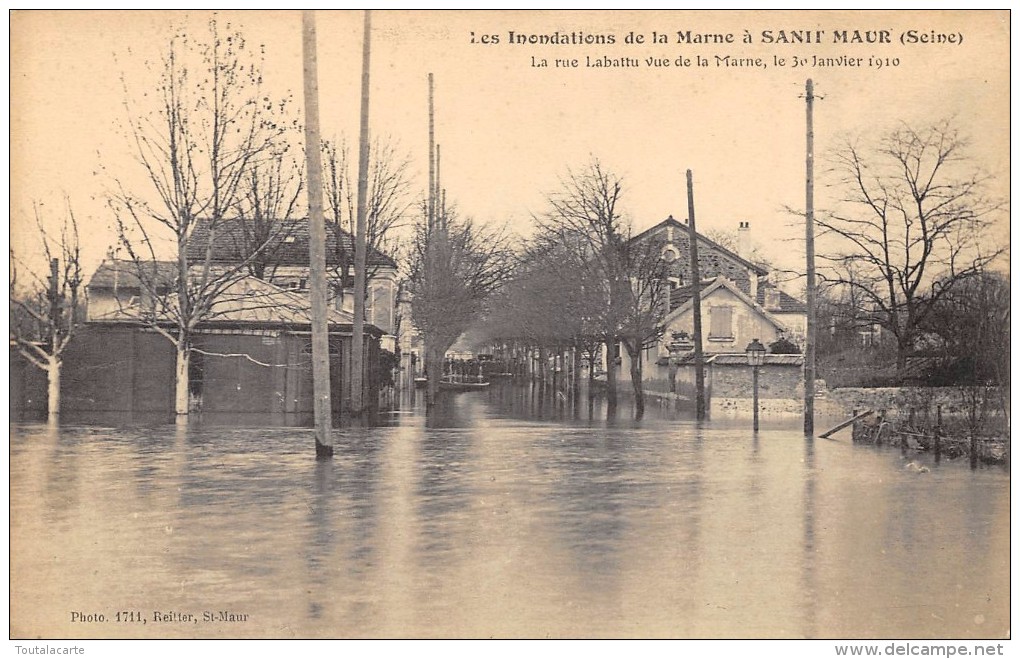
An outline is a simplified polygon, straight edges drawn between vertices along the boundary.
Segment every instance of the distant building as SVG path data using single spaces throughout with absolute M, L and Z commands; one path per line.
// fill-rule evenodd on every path
M 746 365 L 744 354 L 746 347 L 755 337 L 767 346 L 782 337 L 803 348 L 806 331 L 807 305 L 780 289 L 771 279 L 769 269 L 747 258 L 750 224 L 742 221 L 738 229 L 738 254 L 701 234 L 697 234 L 699 270 L 701 279 L 702 349 L 708 362 L 729 366 Z M 661 249 L 670 286 L 669 307 L 664 319 L 665 330 L 661 339 L 642 353 L 644 381 L 664 381 L 668 378 L 670 347 L 677 332 L 693 338 L 693 292 L 690 280 L 690 233 L 687 225 L 670 217 L 633 237 L 632 241 L 647 241 Z M 770 356 L 767 363 L 783 367 L 784 372 L 794 367 L 798 376 L 804 359 L 799 355 Z M 618 380 L 630 382 L 629 356 L 622 349 Z M 790 376 L 790 398 L 794 398 L 796 377 Z M 681 362 L 690 363 L 691 355 L 689 351 L 680 357 Z
M 253 258 L 244 241 L 242 222 L 221 222 L 212 233 L 207 223 L 199 223 L 189 243 L 188 255 L 192 278 L 207 267 L 220 274 L 235 268 L 196 328 L 189 380 L 193 409 L 214 413 L 257 413 L 292 415 L 311 414 L 310 305 L 308 289 L 308 222 L 283 223 Z M 153 303 L 153 295 L 174 305 L 178 274 L 177 263 L 161 261 L 138 263 L 108 257 L 87 283 L 87 326 L 77 352 L 70 352 L 64 377 L 71 389 L 64 398 L 66 410 L 157 412 L 173 409 L 174 350 L 170 341 L 159 335 L 159 327 L 173 335 L 175 327 L 171 315 Z M 350 397 L 353 268 L 343 266 L 354 259 L 349 235 L 333 226 L 327 233 L 330 300 L 329 321 L 331 371 L 334 411 L 340 411 Z M 394 345 L 396 325 L 396 264 L 388 257 L 372 250 L 368 260 L 370 270 L 365 330 L 365 401 L 375 401 L 381 376 L 374 371 L 382 344 Z M 101 382 L 104 394 L 99 398 L 75 388 L 77 367 L 93 373 L 92 384 Z M 146 398 L 140 409 L 136 392 L 151 390 L 154 382 L 170 382 L 168 391 Z M 147 346 L 142 354 L 135 348 Z
M 208 222 L 199 222 L 188 245 L 188 258 L 192 267 L 200 267 L 209 255 L 211 265 L 222 268 L 244 263 L 246 272 L 286 290 L 307 292 L 309 279 L 309 236 L 307 219 L 270 223 L 253 236 L 252 221 L 227 220 L 217 223 L 213 232 Z M 392 258 L 375 249 L 368 249 L 366 256 L 367 271 L 365 320 L 383 331 L 382 347 L 392 351 L 395 345 L 397 302 L 397 264 Z M 353 313 L 354 265 L 354 238 L 334 223 L 327 220 L 325 249 L 329 300 L 334 308 Z

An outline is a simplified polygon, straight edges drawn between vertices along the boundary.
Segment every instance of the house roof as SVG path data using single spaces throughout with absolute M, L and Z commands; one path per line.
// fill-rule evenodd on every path
M 670 297 L 669 310 L 671 311 L 685 304 L 693 298 L 693 286 L 688 285 L 675 288 L 670 291 Z M 703 280 L 701 284 L 701 291 L 703 295 L 707 287 L 714 283 L 717 278 L 712 278 L 707 280 Z
M 208 317 L 200 323 L 200 328 L 233 327 L 272 328 L 303 328 L 311 325 L 310 302 L 306 295 L 282 289 L 268 282 L 249 276 L 243 276 L 227 285 L 212 305 Z M 115 310 L 93 319 L 100 322 L 130 323 L 139 322 L 142 312 L 140 301 L 134 300 Z M 349 312 L 332 308 L 328 312 L 328 322 L 334 326 L 351 326 L 354 316 Z M 366 322 L 367 331 L 382 334 L 380 330 Z M 162 320 L 169 323 L 171 317 L 167 316 Z
M 767 292 L 774 291 L 779 295 L 776 300 L 777 306 L 767 308 L 768 311 L 775 313 L 805 313 L 807 308 L 805 303 L 789 295 L 778 287 L 767 283 L 758 286 L 755 302 L 765 310 Z M 692 287 L 688 285 L 676 288 L 670 291 L 670 312 L 690 301 L 693 296 Z M 702 281 L 702 294 L 704 295 L 707 288 L 721 278 L 717 277 Z M 747 294 L 743 287 L 733 282 L 742 293 Z
M 756 311 L 777 328 L 785 331 L 786 327 L 782 322 L 760 304 L 753 300 L 732 281 L 724 277 L 717 277 L 710 281 L 703 282 L 700 296 L 702 300 L 707 299 L 716 291 L 723 288 L 729 291 L 748 306 Z M 670 302 L 671 306 L 670 311 L 666 317 L 666 321 L 685 312 L 693 306 L 693 296 L 688 286 L 684 289 L 677 289 L 671 292 Z M 687 289 L 686 298 L 681 294 L 676 297 L 678 304 L 673 306 L 674 294 Z
M 143 280 L 147 288 L 168 287 L 175 284 L 177 276 L 177 263 L 167 261 L 156 261 L 138 264 L 133 261 L 112 259 L 103 261 L 93 275 L 88 284 L 89 288 L 140 288 Z
M 767 269 L 748 260 L 740 256 L 731 250 L 721 245 L 700 233 L 696 233 L 700 245 L 704 244 L 708 246 L 745 267 L 753 270 L 759 274 L 764 275 L 768 273 Z M 668 227 L 681 230 L 686 234 L 689 230 L 689 226 L 676 220 L 671 215 L 664 220 L 631 238 L 631 241 L 639 241 L 652 234 Z
M 211 235 L 213 242 L 213 261 L 220 263 L 236 263 L 246 257 L 252 245 L 267 239 L 256 240 L 250 236 L 254 221 L 235 218 L 218 221 L 213 232 L 213 223 L 208 220 L 199 220 L 196 224 L 188 248 L 188 259 L 204 259 Z M 265 233 L 269 236 L 263 252 L 277 265 L 286 266 L 309 266 L 309 221 L 305 218 L 292 220 L 275 222 Z M 326 221 L 326 266 L 338 266 L 345 260 L 349 263 L 353 261 L 354 245 L 353 236 L 333 222 Z M 373 248 L 368 248 L 366 255 L 367 266 L 380 266 L 397 267 L 392 258 Z
M 310 299 L 305 295 L 282 289 L 272 284 L 254 277 L 245 276 L 229 284 L 211 306 L 209 319 L 205 322 L 216 323 L 220 322 L 233 323 L 307 325 L 311 323 Z M 334 309 L 328 309 L 328 322 L 332 324 L 344 324 L 353 322 L 353 315 L 345 311 Z
M 772 290 L 778 292 L 778 306 L 769 309 L 770 311 L 784 313 L 806 313 L 807 307 L 805 303 L 789 295 L 779 288 L 770 284 L 766 284 L 759 287 L 757 292 L 756 301 L 764 307 L 766 300 L 767 291 Z

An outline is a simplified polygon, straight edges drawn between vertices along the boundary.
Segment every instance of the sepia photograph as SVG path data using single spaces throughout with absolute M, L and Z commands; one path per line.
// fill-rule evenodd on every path
M 9 647 L 17 654 L 68 654 L 105 640 L 189 652 L 178 640 L 665 639 L 700 655 L 761 649 L 733 642 L 780 640 L 789 656 L 994 655 L 1010 648 L 1010 12 L 1006 10 L 15 10 L 10 12 L 9 386 Z

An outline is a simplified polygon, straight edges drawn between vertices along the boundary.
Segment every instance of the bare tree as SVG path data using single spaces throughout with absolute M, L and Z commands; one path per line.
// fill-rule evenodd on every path
M 510 275 L 512 262 L 510 249 L 504 233 L 479 227 L 469 220 L 459 221 L 451 215 L 445 222 L 432 227 L 424 220 L 417 225 L 411 258 L 408 284 L 412 297 L 412 320 L 424 339 L 425 366 L 428 376 L 427 405 L 432 406 L 437 399 L 444 355 L 465 330 L 485 312 L 487 299 Z
M 870 143 L 852 139 L 831 155 L 836 188 L 841 194 L 838 206 L 817 220 L 823 234 L 837 238 L 837 247 L 819 256 L 831 265 L 825 275 L 829 280 L 854 289 L 874 319 L 897 339 L 897 367 L 902 370 L 924 323 L 941 298 L 962 281 L 980 271 L 1005 251 L 984 241 L 984 231 L 1004 204 L 987 196 L 986 188 L 990 178 L 975 167 L 965 151 L 969 143 L 948 120 L 920 130 L 903 125 Z
M 59 421 L 60 407 L 61 369 L 65 350 L 83 319 L 82 275 L 77 221 L 69 200 L 65 199 L 66 211 L 58 236 L 50 236 L 44 227 L 39 204 L 34 204 L 34 218 L 42 243 L 43 251 L 50 268 L 48 279 L 43 279 L 19 262 L 12 250 L 10 261 L 10 338 L 27 362 L 47 373 L 48 393 L 48 420 L 52 425 Z
M 236 220 L 230 231 L 235 257 L 247 261 L 246 269 L 249 274 L 259 279 L 272 280 L 280 263 L 279 253 L 287 238 L 295 232 L 296 221 L 305 212 L 301 200 L 304 187 L 304 171 L 299 162 L 290 156 L 288 144 L 276 145 L 276 152 L 267 161 L 255 164 L 246 171 L 240 186 L 240 193 L 235 203 Z
M 515 264 L 513 276 L 494 296 L 494 301 L 482 327 L 482 332 L 491 342 L 511 344 L 527 351 L 538 351 L 540 368 L 544 368 L 548 350 L 558 357 L 568 349 L 574 354 L 572 380 L 574 394 L 578 392 L 580 356 L 587 353 L 592 358 L 602 340 L 598 319 L 605 308 L 605 301 L 584 274 L 588 263 L 578 260 L 577 251 L 563 245 L 557 237 L 542 233 L 536 237 Z M 546 373 L 540 372 L 539 376 L 544 379 Z
M 585 263 L 585 270 L 592 287 L 598 288 L 606 303 L 606 308 L 599 316 L 601 337 L 606 347 L 607 404 L 609 415 L 614 414 L 618 403 L 616 379 L 620 301 L 623 296 L 622 289 L 625 284 L 619 262 L 619 256 L 628 231 L 619 213 L 618 205 L 623 188 L 619 178 L 604 169 L 598 159 L 593 159 L 581 172 L 569 171 L 561 183 L 561 189 L 547 197 L 549 207 L 545 214 L 536 218 L 537 223 L 550 235 L 557 236 L 563 245 L 577 251 L 577 261 Z
M 378 139 L 372 144 L 369 169 L 366 237 L 367 253 L 393 254 L 399 249 L 395 233 L 407 225 L 413 203 L 410 198 L 410 185 L 408 174 L 411 159 L 405 154 L 401 154 L 393 140 Z M 357 188 L 352 176 L 349 148 L 345 140 L 323 141 L 323 181 L 327 222 L 331 221 L 346 234 L 353 236 L 355 232 Z M 332 260 L 336 263 L 332 275 L 343 283 L 354 262 L 353 243 L 349 245 L 337 239 Z M 374 275 L 378 266 L 369 260 L 366 275 L 369 279 Z M 343 296 L 343 284 L 337 293 Z
M 628 355 L 630 364 L 630 374 L 635 400 L 635 417 L 640 420 L 644 414 L 643 371 L 643 356 L 645 351 L 657 344 L 665 329 L 664 319 L 669 310 L 670 289 L 666 272 L 667 265 L 662 256 L 662 243 L 652 240 L 642 242 L 629 241 L 624 245 L 620 260 L 623 270 L 627 275 L 627 285 L 620 287 L 620 295 L 616 302 L 620 307 L 618 315 L 620 322 L 618 336 Z
M 181 30 L 170 41 L 163 57 L 149 72 L 155 76 L 154 93 L 143 92 L 139 98 L 155 97 L 156 108 L 136 110 L 125 80 L 128 136 L 149 186 L 147 190 L 129 190 L 119 175 L 108 200 L 117 220 L 121 239 L 146 291 L 147 306 L 137 309 L 137 319 L 147 323 L 173 343 L 177 351 L 175 409 L 179 419 L 189 412 L 189 364 L 196 327 L 209 316 L 221 295 L 244 271 L 254 254 L 228 267 L 214 267 L 215 234 L 229 213 L 240 204 L 247 178 L 259 167 L 268 167 L 288 126 L 284 119 L 290 98 L 274 101 L 262 90 L 262 53 L 252 53 L 243 35 L 228 24 L 222 31 L 215 17 L 208 24 L 208 34 L 197 40 Z M 158 265 L 161 242 L 168 237 L 176 265 L 173 282 L 167 282 Z M 204 222 L 208 230 L 204 258 L 192 263 L 188 249 L 197 227 Z
M 771 270 L 776 269 L 771 259 L 763 253 L 760 245 L 756 243 L 750 245 L 747 255 L 740 253 L 740 240 L 736 232 L 729 230 L 716 228 L 700 232 L 704 237 L 758 266 Z
M 638 416 L 643 415 L 643 395 L 641 377 L 641 353 L 660 336 L 663 330 L 662 321 L 667 310 L 664 300 L 668 293 L 660 245 L 650 242 L 633 241 L 630 223 L 622 218 L 620 204 L 623 188 L 621 179 L 603 167 L 595 157 L 582 171 L 570 171 L 562 181 L 560 190 L 548 196 L 548 211 L 536 220 L 544 231 L 559 238 L 562 244 L 576 251 L 579 261 L 585 263 L 584 273 L 589 285 L 605 300 L 605 309 L 599 315 L 602 337 L 607 349 L 607 409 L 611 416 L 617 408 L 616 369 L 621 342 L 632 361 L 632 383 Z
M 959 389 L 971 434 L 976 434 L 994 398 L 1003 417 L 1008 422 L 1009 414 L 1010 361 L 1010 285 L 1006 278 L 994 272 L 982 272 L 959 282 L 941 298 L 924 326 L 927 352 L 935 357 L 934 384 L 955 386 Z

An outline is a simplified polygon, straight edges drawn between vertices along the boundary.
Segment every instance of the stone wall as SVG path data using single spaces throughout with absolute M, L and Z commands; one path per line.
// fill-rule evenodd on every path
M 840 406 L 848 413 L 855 409 L 862 410 L 887 410 L 887 417 L 909 414 L 911 409 L 916 414 L 930 413 L 934 414 L 937 406 L 941 405 L 943 416 L 966 416 L 965 388 L 957 387 L 895 387 L 893 388 L 840 388 L 828 390 L 826 398 L 832 403 Z
M 803 372 L 800 365 L 774 365 L 766 364 L 759 368 L 759 397 L 761 401 L 776 399 L 784 399 L 801 401 L 803 397 Z M 712 396 L 722 398 L 744 398 L 751 399 L 753 395 L 753 384 L 751 368 L 745 365 L 727 365 L 713 364 Z

